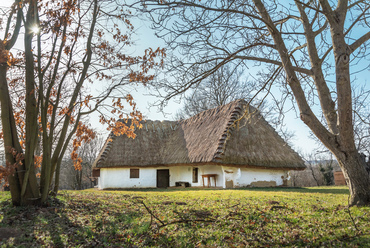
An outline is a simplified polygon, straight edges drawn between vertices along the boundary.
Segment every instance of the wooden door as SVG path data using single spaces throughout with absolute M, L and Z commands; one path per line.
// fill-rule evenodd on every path
M 169 187 L 169 169 L 158 169 L 157 172 L 157 188 L 165 188 Z

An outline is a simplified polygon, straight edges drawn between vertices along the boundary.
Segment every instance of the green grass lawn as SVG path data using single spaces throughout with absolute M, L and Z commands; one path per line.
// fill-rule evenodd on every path
M 313 188 L 263 188 L 224 190 L 200 189 L 141 190 L 107 191 L 88 190 L 84 191 L 63 191 L 55 200 L 51 200 L 48 208 L 15 208 L 10 205 L 10 196 L 8 192 L 0 192 L 0 230 L 14 231 L 17 236 L 0 240 L 0 247 L 114 247 L 269 247 L 291 246 L 296 247 L 370 247 L 370 207 L 350 208 L 350 213 L 346 206 L 348 202 L 348 189 L 344 187 L 317 187 Z

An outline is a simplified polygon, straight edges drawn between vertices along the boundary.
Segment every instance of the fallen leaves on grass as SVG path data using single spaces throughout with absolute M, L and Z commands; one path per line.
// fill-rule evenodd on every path
M 94 192 L 76 191 L 63 192 L 59 197 L 51 201 L 48 208 L 13 208 L 7 199 L 0 204 L 0 228 L 13 228 L 19 231 L 20 235 L 0 242 L 0 246 L 91 247 L 149 247 L 153 246 L 174 247 L 194 247 L 198 246 L 209 247 L 254 246 L 263 247 L 292 246 L 297 247 L 316 246 L 366 246 L 369 242 L 370 220 L 369 207 L 359 208 L 351 208 L 352 215 L 357 226 L 362 230 L 362 234 L 358 233 L 349 219 L 345 204 L 347 195 L 324 193 L 319 194 L 296 191 L 292 192 L 279 189 L 281 191 L 229 190 L 222 191 L 204 190 L 180 190 L 163 192 L 151 191 Z

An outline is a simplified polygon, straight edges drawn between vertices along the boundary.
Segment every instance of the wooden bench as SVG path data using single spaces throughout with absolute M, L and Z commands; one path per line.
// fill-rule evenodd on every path
M 190 187 L 190 183 L 188 182 L 178 181 L 180 182 L 175 182 L 176 187 L 185 187 L 183 188 L 187 187 Z

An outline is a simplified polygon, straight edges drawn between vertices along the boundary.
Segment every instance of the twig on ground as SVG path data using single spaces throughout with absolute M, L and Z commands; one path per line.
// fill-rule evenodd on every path
M 352 222 L 355 228 L 358 233 L 359 234 L 363 233 L 362 232 L 357 226 L 352 216 L 350 209 L 350 194 L 348 197 L 348 205 L 346 209 L 347 209 L 349 215 L 351 220 L 352 220 Z
M 146 205 L 143 201 L 139 201 L 137 202 L 143 204 L 143 205 L 147 211 L 151 216 L 152 217 L 153 217 L 157 220 L 162 224 L 162 226 L 166 224 L 158 218 Z M 152 224 L 152 221 L 151 222 Z
M 188 219 L 184 218 L 181 214 L 176 211 L 173 212 L 177 214 L 178 214 L 181 219 L 177 220 L 174 220 L 166 223 L 159 219 L 151 210 L 143 201 L 138 201 L 138 203 L 140 203 L 144 206 L 146 210 L 151 216 L 151 220 L 150 227 L 152 224 L 152 220 L 153 218 L 160 222 L 160 225 L 158 225 L 158 229 L 162 228 L 169 225 L 182 223 L 201 222 L 214 222 L 215 220 L 216 219 L 207 218 L 199 219 L 201 218 L 193 219 Z

